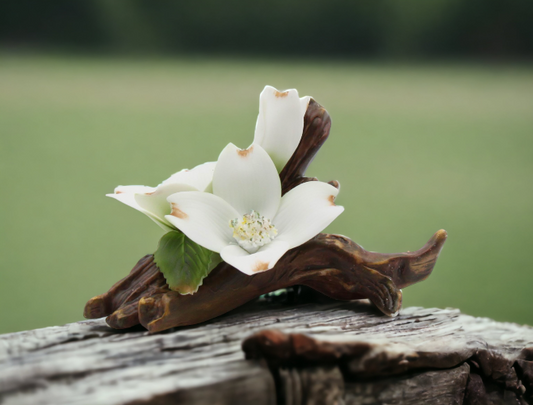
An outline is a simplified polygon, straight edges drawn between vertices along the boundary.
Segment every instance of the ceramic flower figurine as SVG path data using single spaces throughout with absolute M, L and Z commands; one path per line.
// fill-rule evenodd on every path
M 421 249 L 413 252 L 386 254 L 367 251 L 345 236 L 320 233 L 345 210 L 334 203 L 340 188 L 337 181 L 325 183 L 304 175 L 307 167 L 329 135 L 331 120 L 326 110 L 310 97 L 300 97 L 295 89 L 280 91 L 267 85 L 260 95 L 260 105 L 252 145 L 242 150 L 230 143 L 221 152 L 217 162 L 210 162 L 176 173 L 156 187 L 136 186 L 118 186 L 110 196 L 144 213 L 166 231 L 153 254 L 143 257 L 126 277 L 112 286 L 109 291 L 88 301 L 83 314 L 88 318 L 107 316 L 106 322 L 115 329 L 128 328 L 140 323 L 151 332 L 203 322 L 223 314 L 267 293 L 296 286 L 306 286 L 322 294 L 338 300 L 370 299 L 382 313 L 394 317 L 401 307 L 404 288 L 427 278 L 432 271 L 447 236 L 444 230 L 437 231 Z

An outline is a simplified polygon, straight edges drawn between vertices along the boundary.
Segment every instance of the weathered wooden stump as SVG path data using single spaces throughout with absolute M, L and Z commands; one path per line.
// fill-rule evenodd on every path
M 172 329 L 164 333 L 152 334 L 140 327 L 120 331 L 112 329 L 101 319 L 4 335 L 0 336 L 0 400 L 1 404 L 209 404 L 433 404 L 532 404 L 533 382 L 533 328 L 468 316 L 453 309 L 406 308 L 395 318 L 383 316 L 367 301 L 343 303 L 301 304 L 291 305 L 259 301 L 200 325 Z

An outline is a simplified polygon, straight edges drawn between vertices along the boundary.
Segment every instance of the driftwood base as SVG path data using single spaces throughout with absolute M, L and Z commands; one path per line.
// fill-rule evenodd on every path
M 468 316 L 452 309 L 405 308 L 396 318 L 382 316 L 367 300 L 347 303 L 283 305 L 275 303 L 257 302 L 200 325 L 172 329 L 163 333 L 151 334 L 141 327 L 120 331 L 109 328 L 102 319 L 0 336 L 0 401 L 1 405 L 18 404 L 238 404 L 270 405 L 277 404 L 530 404 L 533 391 L 533 328 Z
M 117 329 L 129 328 L 140 323 L 151 332 L 158 332 L 174 327 L 187 326 L 210 320 L 265 294 L 284 288 L 296 286 L 306 286 L 334 299 L 348 301 L 367 298 L 383 313 L 394 317 L 402 306 L 402 289 L 425 279 L 431 274 L 448 234 L 441 229 L 420 249 L 414 252 L 385 254 L 367 251 L 350 239 L 340 235 L 320 234 L 304 244 L 286 253 L 271 270 L 251 276 L 247 276 L 226 263 L 219 264 L 204 281 L 198 292 L 192 295 L 182 295 L 169 289 L 162 274 L 153 260 L 153 255 L 144 256 L 126 277 L 118 282 L 107 292 L 88 300 L 84 310 L 84 317 L 91 319 L 107 316 L 108 325 Z

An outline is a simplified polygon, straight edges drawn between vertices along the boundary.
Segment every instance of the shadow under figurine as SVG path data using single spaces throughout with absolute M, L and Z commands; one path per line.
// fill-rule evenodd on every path
M 438 230 L 422 248 L 414 252 L 391 254 L 384 254 L 367 251 L 346 237 L 332 234 L 320 234 L 307 242 L 287 252 L 271 270 L 250 276 L 223 262 L 213 269 L 195 294 L 183 295 L 169 289 L 164 277 L 153 260 L 153 255 L 144 256 L 131 271 L 129 275 L 112 286 L 108 292 L 90 299 L 84 308 L 84 317 L 91 319 L 107 316 L 107 325 L 117 329 L 129 328 L 140 323 L 151 332 L 158 332 L 174 327 L 191 325 L 206 321 L 232 310 L 264 294 L 283 288 L 300 285 L 307 286 L 335 300 L 346 300 L 369 299 L 380 311 L 389 316 L 395 316 L 401 308 L 403 288 L 421 281 L 430 276 L 447 236 L 445 230 Z M 307 167 L 329 135 L 331 120 L 326 110 L 311 98 L 305 114 L 303 135 L 296 150 L 280 174 L 283 195 L 301 183 L 318 180 L 304 176 Z M 330 181 L 331 185 L 338 187 L 337 181 Z

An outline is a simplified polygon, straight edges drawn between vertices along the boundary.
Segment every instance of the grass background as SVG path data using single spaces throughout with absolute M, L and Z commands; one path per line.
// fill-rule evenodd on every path
M 132 60 L 1 55 L 0 70 L 0 172 L 2 187 L 0 218 L 0 333 L 29 329 L 80 320 L 86 300 L 105 291 L 126 274 L 141 256 L 154 251 L 162 232 L 145 216 L 105 196 L 117 185 L 141 184 L 154 186 L 178 170 L 217 158 L 219 152 L 230 141 L 244 148 L 251 143 L 258 107 L 258 96 L 265 83 L 311 95 L 329 110 L 333 121 L 331 136 L 307 172 L 324 180 L 338 179 L 343 185 L 337 202 L 347 210 L 327 231 L 347 235 L 370 250 L 392 252 L 418 249 L 441 227 L 450 234 L 432 277 L 404 291 L 404 306 L 416 305 L 459 308 L 466 313 L 508 321 L 533 324 L 531 245 L 533 241 L 533 70 L 528 66 L 492 65 L 387 65 L 340 62 L 220 60 L 216 59 L 158 60 Z

